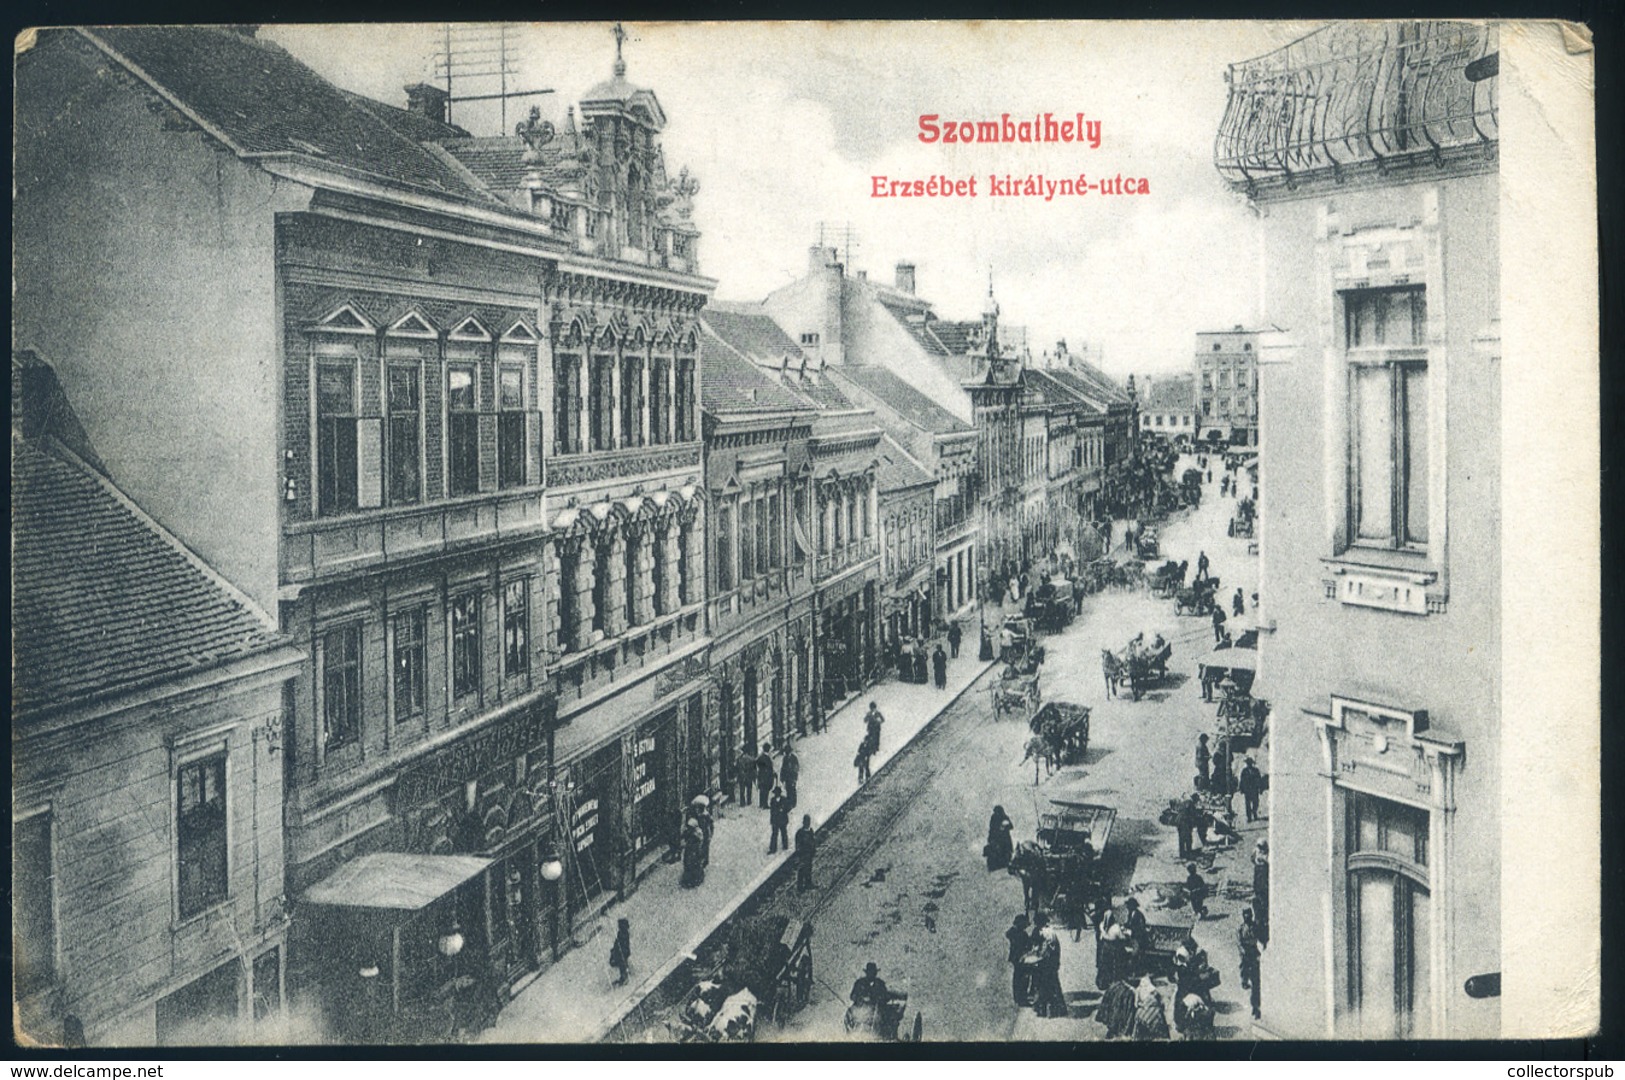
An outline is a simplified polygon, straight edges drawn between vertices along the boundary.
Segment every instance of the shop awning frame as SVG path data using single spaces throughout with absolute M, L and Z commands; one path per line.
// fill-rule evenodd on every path
M 306 903 L 326 906 L 378 910 L 417 911 L 427 907 L 477 876 L 491 864 L 491 860 L 474 856 L 395 853 L 376 853 L 359 857 L 346 863 L 329 876 L 306 890 L 303 898 Z

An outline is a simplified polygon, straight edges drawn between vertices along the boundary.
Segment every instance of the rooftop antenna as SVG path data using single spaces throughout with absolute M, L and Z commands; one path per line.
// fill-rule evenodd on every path
M 516 23 L 460 24 L 447 23 L 442 25 L 441 42 L 435 57 L 435 74 L 443 80 L 448 99 L 447 122 L 452 122 L 452 105 L 456 103 L 494 100 L 499 102 L 501 133 L 508 134 L 506 104 L 508 99 L 539 96 L 554 93 L 553 89 L 509 90 L 509 77 L 517 75 L 509 48 L 517 42 Z M 497 93 L 457 93 L 456 84 L 474 80 L 478 87 L 489 87 L 493 78 L 497 87 Z
M 820 248 L 833 246 L 836 250 L 838 260 L 848 267 L 852 267 L 859 242 L 856 233 L 850 221 L 836 223 L 820 221 L 818 225 L 818 237 Z M 845 259 L 841 259 L 843 252 Z

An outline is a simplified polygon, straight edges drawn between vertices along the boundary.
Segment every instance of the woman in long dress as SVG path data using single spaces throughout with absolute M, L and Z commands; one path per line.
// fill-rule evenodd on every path
M 1034 982 L 1035 994 L 1034 1009 L 1037 1016 L 1044 1017 L 1066 1017 L 1069 1013 L 1059 973 L 1061 959 L 1059 940 L 1054 930 L 1048 924 L 1047 914 L 1040 913 L 1032 920 L 1036 931 L 1035 947 L 1037 954 Z
M 680 883 L 683 887 L 694 888 L 703 883 L 705 877 L 704 858 L 704 834 L 697 819 L 691 817 L 686 821 L 683 836 L 683 871 Z
M 985 852 L 988 872 L 992 872 L 1005 869 L 1009 866 L 1013 851 L 1013 823 L 1000 804 L 993 808 L 989 823 Z

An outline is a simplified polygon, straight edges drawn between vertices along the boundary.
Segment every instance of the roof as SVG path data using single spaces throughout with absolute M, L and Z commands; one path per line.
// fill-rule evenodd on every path
M 757 363 L 778 367 L 782 358 L 789 357 L 795 364 L 805 357 L 802 350 L 765 311 L 738 305 L 709 305 L 702 311 L 702 319 L 714 334 L 743 356 Z
M 883 493 L 923 485 L 935 485 L 934 477 L 894 439 L 889 435 L 883 435 L 878 450 L 878 490 Z
M 807 408 L 806 404 L 795 394 L 729 346 L 725 339 L 717 335 L 707 313 L 702 318 L 702 323 L 718 346 L 704 350 L 702 363 L 701 406 L 710 413 L 780 412 Z
M 912 425 L 933 434 L 949 434 L 969 432 L 975 430 L 888 368 L 872 365 L 840 367 L 838 374 L 886 403 Z
M 789 374 L 783 377 L 783 384 L 817 409 L 846 411 L 860 408 L 827 375 L 821 373 Z
M 108 480 L 51 438 L 34 443 L 14 436 L 12 461 L 14 713 L 23 715 L 139 688 L 283 645 L 267 617 L 129 500 Z
M 309 888 L 303 898 L 307 903 L 348 907 L 413 911 L 424 908 L 485 870 L 492 860 L 473 856 L 391 853 L 366 854 L 344 864 L 330 876 Z
M 433 119 L 423 114 L 375 100 L 352 92 L 339 90 L 356 105 L 372 113 L 400 133 L 417 142 L 440 141 L 455 138 L 467 138 L 471 134 L 457 125 Z
M 532 171 L 537 172 L 549 190 L 558 190 L 567 179 L 565 163 L 577 161 L 581 137 L 574 131 L 557 132 L 553 141 L 542 146 L 539 152 L 540 162 L 535 166 L 527 165 L 524 158 L 529 146 L 518 136 L 476 137 L 439 139 L 440 145 L 492 192 L 500 196 L 521 188 Z
M 917 301 L 905 302 L 894 294 L 877 290 L 876 298 L 885 310 L 892 314 L 926 352 L 936 356 L 954 356 L 965 355 L 980 347 L 979 338 L 982 328 L 981 322 L 963 322 L 941 319 L 928 307 Z
M 1068 359 L 1068 367 L 1044 369 L 1047 374 L 1073 389 L 1086 395 L 1104 405 L 1129 404 L 1131 400 L 1124 389 L 1099 370 L 1086 362 L 1073 356 Z
M 226 28 L 199 26 L 124 26 L 79 31 L 100 44 L 228 141 L 244 156 L 288 154 L 369 174 L 385 182 L 430 190 L 454 198 L 485 203 L 490 196 L 467 183 L 457 171 L 415 140 L 418 124 L 391 114 L 400 112 L 344 92 L 274 44 Z
M 1194 407 L 1194 377 L 1189 374 L 1159 378 L 1153 381 L 1148 395 L 1142 408 L 1154 411 L 1191 411 Z
M 1083 404 L 1088 405 L 1093 403 L 1077 387 L 1061 379 L 1055 377 L 1056 372 L 1049 369 L 1027 368 L 1026 373 L 1025 385 L 1031 391 L 1037 394 L 1044 403 L 1072 405 Z

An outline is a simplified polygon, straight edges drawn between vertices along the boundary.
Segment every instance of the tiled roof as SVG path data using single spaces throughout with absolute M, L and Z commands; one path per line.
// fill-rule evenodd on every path
M 963 322 L 941 319 L 928 308 L 922 308 L 919 303 L 904 303 L 899 299 L 882 292 L 877 294 L 877 299 L 885 309 L 895 317 L 928 354 L 939 356 L 963 356 L 976 347 L 972 339 L 981 329 L 981 322 Z
M 461 127 L 436 120 L 417 112 L 391 105 L 348 91 L 340 90 L 352 103 L 370 112 L 402 134 L 416 142 L 437 142 L 449 139 L 469 137 L 469 133 Z
M 1130 400 L 1125 390 L 1098 369 L 1072 356 L 1068 367 L 1047 369 L 1050 374 L 1070 386 L 1099 400 L 1104 404 L 1128 404 Z
M 898 443 L 889 435 L 883 435 L 878 451 L 878 489 L 881 493 L 922 485 L 934 484 L 934 478 Z
M 799 364 L 804 354 L 800 348 L 769 315 L 762 311 L 722 305 L 710 305 L 702 311 L 702 319 L 713 332 L 739 353 L 760 364 L 777 366 L 784 357 L 788 356 L 793 366 Z
M 144 515 L 105 478 L 49 440 L 37 445 L 14 437 L 12 463 L 13 574 L 13 710 L 21 716 L 115 692 L 134 689 L 272 648 L 282 643 L 263 617 L 159 526 Z
M 821 375 L 811 375 L 803 377 L 793 373 L 784 377 L 784 384 L 809 402 L 813 407 L 823 410 L 849 410 L 858 408 L 829 377 Z
M 276 45 L 224 28 L 196 26 L 101 27 L 84 34 L 106 45 L 247 155 L 287 153 L 360 171 L 388 182 L 430 190 L 461 200 L 487 202 L 488 196 L 467 184 L 459 174 L 374 109 L 365 107 Z
M 765 412 L 803 409 L 807 407 L 802 400 L 737 352 L 715 333 L 708 313 L 702 320 L 712 345 L 704 350 L 702 359 L 701 398 L 702 408 L 712 413 Z
M 1187 375 L 1158 378 L 1153 381 L 1148 397 L 1142 407 L 1146 409 L 1166 411 L 1190 410 L 1194 409 L 1194 377 Z
M 442 139 L 439 144 L 498 196 L 504 196 L 522 186 L 531 168 L 525 164 L 523 158 L 527 148 L 523 140 L 514 136 Z M 541 161 L 538 170 L 544 183 L 549 189 L 557 190 L 566 179 L 563 169 L 566 159 L 574 157 L 578 147 L 579 135 L 571 132 L 559 132 L 553 141 L 543 146 L 540 152 Z
M 980 331 L 982 325 L 978 322 L 963 322 L 950 320 L 934 319 L 929 324 L 929 329 L 949 354 L 962 355 L 972 350 L 971 337 L 973 332 Z
M 886 403 L 912 425 L 933 434 L 949 434 L 974 430 L 905 380 L 886 368 L 874 365 L 841 366 L 836 377 L 847 379 Z

